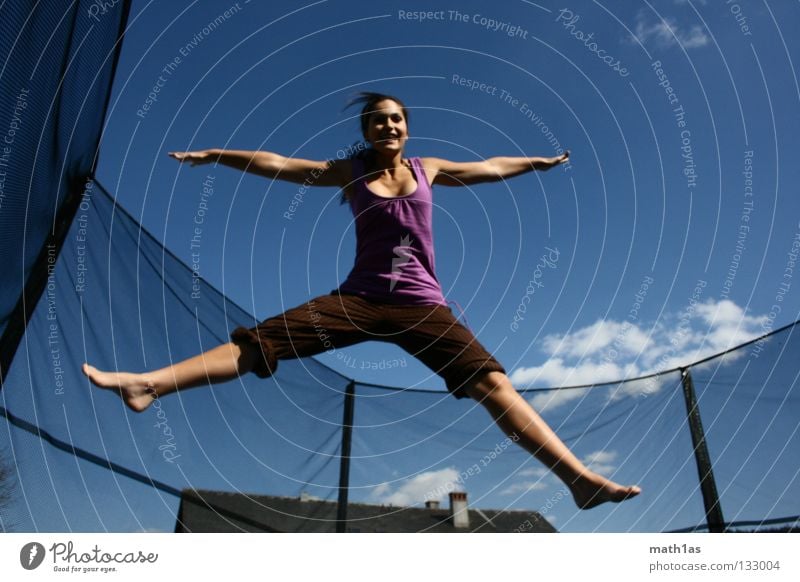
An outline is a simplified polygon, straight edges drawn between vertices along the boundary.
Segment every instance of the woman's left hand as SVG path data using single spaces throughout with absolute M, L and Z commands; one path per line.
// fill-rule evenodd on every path
M 568 162 L 570 152 L 566 151 L 561 155 L 556 157 L 548 158 L 543 158 L 541 163 L 537 165 L 536 169 L 541 171 L 545 171 L 550 169 L 554 167 Z

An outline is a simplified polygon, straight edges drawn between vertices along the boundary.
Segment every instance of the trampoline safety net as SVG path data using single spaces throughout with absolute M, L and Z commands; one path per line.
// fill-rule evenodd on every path
M 170 531 L 174 529 L 180 492 L 187 489 L 338 500 L 345 392 L 350 380 L 312 358 L 282 361 L 275 376 L 263 381 L 251 374 L 211 389 L 193 389 L 163 398 L 141 414 L 131 413 L 114 393 L 92 389 L 78 367 L 84 361 L 104 362 L 112 369 L 138 370 L 162 367 L 224 342 L 233 328 L 256 320 L 208 285 L 192 301 L 192 273 L 123 211 L 100 185 L 95 183 L 66 239 L 44 293 L 33 314 L 3 388 L 5 460 L 13 468 L 12 492 L 3 512 L 3 527 L 13 531 Z M 576 454 L 594 469 L 621 482 L 638 482 L 647 494 L 604 511 L 577 512 L 562 484 L 498 429 L 479 404 L 436 391 L 393 389 L 356 382 L 349 480 L 349 500 L 398 508 L 446 498 L 451 490 L 469 491 L 470 506 L 538 511 L 561 531 L 664 531 L 705 526 L 705 513 L 679 370 L 649 378 L 582 388 L 522 391 Z M 797 359 L 798 342 L 794 324 L 762 339 L 690 368 L 725 522 L 769 523 L 798 513 Z M 81 288 L 75 273 L 80 260 L 87 260 L 93 283 Z M 81 224 L 89 224 L 86 249 L 79 243 Z
M 29 0 L 4 6 L 2 45 L 5 61 L 0 88 L 0 130 L 14 138 L 0 161 L 4 174 L 0 213 L 0 259 L 7 277 L 0 291 L 0 332 L 3 336 L 3 383 L 0 392 L 0 528 L 4 531 L 174 531 L 181 492 L 187 489 L 337 501 L 340 493 L 346 389 L 355 388 L 348 480 L 348 501 L 398 508 L 444 499 L 451 490 L 467 491 L 471 507 L 537 511 L 561 531 L 664 531 L 705 528 L 707 520 L 685 398 L 686 375 L 677 370 L 648 378 L 587 387 L 523 391 L 554 429 L 591 468 L 620 482 L 640 483 L 645 493 L 635 500 L 601 510 L 579 513 L 561 483 L 500 431 L 476 402 L 454 399 L 442 391 L 408 390 L 360 384 L 310 358 L 283 361 L 274 377 L 262 381 L 252 375 L 208 389 L 187 390 L 156 401 L 143 414 L 133 414 L 114 393 L 91 388 L 79 367 L 86 360 L 108 369 L 141 370 L 166 366 L 225 342 L 234 327 L 253 325 L 256 319 L 201 280 L 197 294 L 191 270 L 141 227 L 92 176 L 121 33 L 129 10 L 128 2 L 108 3 L 105 13 L 90 15 L 93 2 L 41 4 Z M 730 528 L 763 529 L 795 524 L 798 515 L 800 454 L 798 381 L 800 344 L 794 324 L 752 343 L 689 367 L 723 518 Z M 313 516 L 294 530 L 313 529 Z M 20 310 L 22 288 L 30 292 L 24 309 Z M 72 211 L 65 214 L 65 201 L 72 201 Z

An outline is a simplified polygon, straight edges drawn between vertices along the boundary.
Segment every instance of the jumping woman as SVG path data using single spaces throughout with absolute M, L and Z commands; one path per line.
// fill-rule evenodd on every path
M 211 149 L 202 151 L 169 153 L 175 159 L 195 165 L 215 162 L 269 178 L 342 189 L 342 203 L 349 203 L 355 217 L 357 247 L 354 267 L 339 289 L 266 320 L 251 329 L 240 327 L 231 332 L 231 341 L 192 358 L 158 370 L 144 373 L 103 372 L 85 363 L 82 370 L 96 386 L 116 390 L 129 407 L 140 413 L 157 398 L 182 389 L 229 381 L 251 371 L 262 379 L 274 374 L 279 360 L 308 356 L 370 340 L 395 342 L 444 379 L 448 390 L 457 398 L 471 397 L 485 407 L 503 431 L 555 473 L 568 486 L 578 507 L 587 509 L 608 501 L 618 502 L 640 494 L 640 487 L 619 485 L 588 469 L 567 447 L 513 387 L 502 366 L 455 317 L 448 306 L 435 273 L 432 233 L 432 185 L 461 186 L 502 180 L 535 170 L 545 171 L 568 161 L 568 152 L 558 157 L 497 157 L 478 162 L 459 163 L 437 158 L 404 158 L 404 150 L 409 137 L 407 108 L 394 96 L 363 92 L 355 102 L 363 105 L 360 116 L 362 133 L 368 147 L 341 161 L 314 161 L 284 157 L 275 153 Z

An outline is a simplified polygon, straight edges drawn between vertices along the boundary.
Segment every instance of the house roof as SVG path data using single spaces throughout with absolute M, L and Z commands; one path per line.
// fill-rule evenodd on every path
M 198 490 L 183 490 L 175 532 L 309 532 L 320 533 L 336 531 L 337 502 L 323 500 Z M 536 511 L 512 511 L 469 508 L 470 528 L 458 529 L 454 528 L 448 507 L 436 509 L 375 505 L 360 503 L 349 503 L 347 531 L 369 533 L 390 532 L 395 533 L 418 532 L 457 533 L 509 533 L 518 530 L 525 533 L 552 533 L 558 531 Z

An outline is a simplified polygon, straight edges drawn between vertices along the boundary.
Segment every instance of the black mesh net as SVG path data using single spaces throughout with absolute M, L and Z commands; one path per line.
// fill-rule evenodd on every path
M 0 53 L 3 65 L 0 69 L 0 167 L 0 259 L 7 284 L 0 286 L 0 335 L 4 331 L 33 265 L 54 225 L 58 210 L 69 194 L 80 187 L 94 166 L 121 33 L 128 9 L 127 2 L 108 3 L 102 13 L 94 12 L 101 3 L 86 0 L 68 3 L 19 0 L 1 6 L 2 32 L 0 36 Z
M 194 389 L 166 397 L 140 415 L 132 414 L 113 393 L 91 389 L 79 368 L 82 361 L 101 362 L 114 369 L 139 370 L 165 366 L 225 342 L 234 327 L 253 324 L 254 319 L 205 283 L 198 294 L 190 270 L 155 241 L 95 183 L 70 232 L 8 374 L 2 395 L 7 420 L 4 435 L 6 454 L 16 471 L 12 500 L 4 512 L 4 528 L 24 530 L 171 530 L 175 523 L 180 492 L 189 488 L 296 497 L 302 494 L 334 502 L 338 495 L 344 395 L 349 380 L 312 358 L 282 361 L 274 378 L 260 380 L 253 375 L 209 389 Z M 601 511 L 578 512 L 561 482 L 501 432 L 479 404 L 437 391 L 403 390 L 355 383 L 349 500 L 400 509 L 446 498 L 450 490 L 468 491 L 471 507 L 538 511 L 561 531 L 667 531 L 704 525 L 705 515 L 679 370 L 650 378 L 579 388 L 522 392 L 565 442 L 589 467 L 619 482 L 639 482 L 647 494 Z M 794 326 L 691 368 L 724 516 L 727 522 L 771 523 L 797 514 L 798 485 L 797 378 Z M 80 287 L 76 266 L 85 260 L 92 275 L 92 284 Z M 86 229 L 88 241 L 80 241 L 79 230 Z
M 92 282 L 76 292 L 76 266 L 82 249 L 77 237 L 83 220 L 77 220 L 67 238 L 47 289 L 29 324 L 2 392 L 4 409 L 13 416 L 8 426 L 20 493 L 4 520 L 21 530 L 81 530 L 174 529 L 180 490 L 193 488 L 299 496 L 301 491 L 325 499 L 337 496 L 343 395 L 348 380 L 312 359 L 282 362 L 277 375 L 263 382 L 253 375 L 209 390 L 197 389 L 159 400 L 140 416 L 129 411 L 115 394 L 91 388 L 79 369 L 83 361 L 98 362 L 115 369 L 139 370 L 165 366 L 225 342 L 231 330 L 240 325 L 253 326 L 253 318 L 203 283 L 198 293 L 190 271 L 114 205 L 109 196 L 96 184 L 85 214 Z M 127 519 L 120 519 L 118 507 L 128 507 Z M 47 439 L 37 439 L 37 430 L 47 431 Z
M 10 367 L 4 371 L 0 428 L 0 529 L 7 531 L 173 531 L 183 490 L 192 489 L 336 501 L 340 493 L 345 392 L 351 380 L 310 358 L 282 362 L 275 377 L 262 381 L 252 375 L 209 389 L 193 389 L 156 401 L 144 414 L 132 414 L 113 393 L 92 389 L 79 368 L 87 360 L 108 369 L 145 370 L 168 365 L 225 342 L 234 327 L 254 325 L 254 318 L 204 282 L 143 229 L 91 176 L 127 3 L 76 2 L 71 4 L 26 1 L 3 4 L 0 42 L 5 58 L 0 87 L 0 132 L 11 140 L 0 158 L 0 258 L 9 284 L 0 287 L 0 333 L 6 333 L 11 315 L 36 264 L 46 277 Z M 384 514 L 446 498 L 449 491 L 466 491 L 473 508 L 537 511 L 561 531 L 660 531 L 703 528 L 706 517 L 687 415 L 681 372 L 673 371 L 649 378 L 578 388 L 524 391 L 525 395 L 579 458 L 596 471 L 623 483 L 640 483 L 645 493 L 633 501 L 589 512 L 578 512 L 561 482 L 503 434 L 477 402 L 455 399 L 440 391 L 406 390 L 356 383 L 348 491 L 350 502 L 384 506 Z M 732 528 L 767 529 L 794 524 L 800 512 L 796 336 L 794 324 L 763 339 L 690 367 L 723 515 Z M 65 198 L 83 193 L 60 250 L 46 246 Z M 316 530 L 313 517 L 293 521 L 292 531 Z M 330 513 L 320 512 L 319 520 L 331 520 Z
M 775 529 L 792 525 L 798 513 L 800 454 L 800 437 L 797 420 L 800 416 L 800 395 L 797 390 L 800 365 L 796 357 L 800 346 L 795 325 L 760 340 L 694 367 L 692 371 L 722 509 L 726 522 L 742 523 L 743 530 Z

